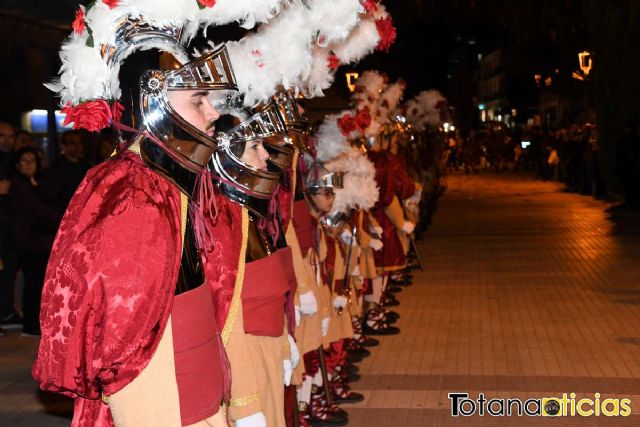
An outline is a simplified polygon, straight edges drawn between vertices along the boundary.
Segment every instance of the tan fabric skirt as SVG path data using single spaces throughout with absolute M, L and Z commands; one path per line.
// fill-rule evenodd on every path
M 116 427 L 155 427 L 159 426 L 174 427 L 181 427 L 179 394 L 175 373 L 175 367 L 171 318 L 169 318 L 165 331 L 156 351 L 146 368 L 133 381 L 118 392 L 109 397 L 109 405 Z M 226 422 L 222 410 L 211 417 L 191 425 L 188 427 L 226 427 Z
M 246 357 L 251 359 L 260 397 L 260 405 L 266 419 L 266 425 L 270 427 L 285 427 L 284 406 L 284 376 L 283 361 L 290 358 L 289 350 L 286 337 L 268 337 L 246 334 L 246 340 L 249 353 Z

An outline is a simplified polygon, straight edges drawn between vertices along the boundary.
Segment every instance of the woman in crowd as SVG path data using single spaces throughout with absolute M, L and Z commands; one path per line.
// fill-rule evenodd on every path
M 23 302 L 24 320 L 24 326 L 23 333 L 27 335 L 40 335 L 39 325 L 40 301 L 46 268 L 49 255 L 61 216 L 52 206 L 43 185 L 40 160 L 36 149 L 32 147 L 24 147 L 17 151 L 15 157 L 15 170 L 11 183 L 10 204 L 10 209 L 12 220 L 10 235 L 13 246 L 17 249 L 20 265 L 25 275 L 25 285 Z

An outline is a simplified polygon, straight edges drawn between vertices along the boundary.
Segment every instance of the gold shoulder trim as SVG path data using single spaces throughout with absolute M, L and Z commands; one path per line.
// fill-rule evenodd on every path
M 247 208 L 242 207 L 242 243 L 233 295 L 227 318 L 221 334 L 222 341 L 225 346 L 227 345 L 233 328 L 238 311 L 240 307 L 242 290 L 243 286 L 245 269 L 245 262 L 248 238 L 249 217 Z
M 187 197 L 184 193 L 180 192 L 181 216 L 180 221 L 181 219 L 181 232 L 182 242 L 181 246 L 183 252 L 184 248 L 184 243 L 186 232 L 187 217 L 188 213 L 189 201 Z

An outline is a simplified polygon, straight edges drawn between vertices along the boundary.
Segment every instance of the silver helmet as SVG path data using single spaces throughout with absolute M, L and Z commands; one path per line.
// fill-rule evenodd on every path
M 232 200 L 245 206 L 252 212 L 262 217 L 268 217 L 268 211 L 269 203 L 279 183 L 281 170 L 261 170 L 243 161 L 238 146 L 243 147 L 245 143 L 256 140 L 263 140 L 271 138 L 284 138 L 286 134 L 286 129 L 273 102 L 269 104 L 257 107 L 252 110 L 253 114 L 235 126 L 228 129 L 219 129 L 218 138 L 218 146 L 212 159 L 210 167 L 220 178 L 217 182 L 222 193 Z M 243 111 L 237 111 L 232 115 L 242 117 Z
M 313 200 L 312 196 L 325 192 L 334 193 L 334 190 L 343 188 L 343 172 L 332 172 L 326 169 L 322 163 L 309 153 L 305 153 L 301 163 L 302 167 L 303 189 L 305 197 L 311 208 L 320 213 L 321 211 Z
M 207 94 L 213 91 L 237 91 L 237 86 L 226 48 L 222 46 L 190 61 L 187 51 L 187 44 L 183 39 L 181 28 L 151 24 L 140 19 L 130 17 L 121 21 L 117 27 L 114 44 L 102 46 L 102 55 L 118 69 L 123 102 L 125 109 L 122 122 L 130 128 L 140 132 L 140 150 L 143 161 L 150 167 L 178 185 L 186 194 L 191 195 L 195 187 L 195 176 L 204 169 L 212 156 L 217 144 L 213 133 L 199 129 L 178 113 L 170 100 L 170 93 L 177 91 L 201 91 Z
M 273 101 L 277 107 L 281 118 L 285 125 L 287 130 L 287 142 L 293 145 L 301 151 L 305 152 L 309 150 L 308 139 L 309 141 L 311 127 L 309 121 L 300 113 L 298 103 L 291 91 L 286 90 L 282 90 L 273 95 Z
M 176 112 L 168 98 L 168 92 L 182 90 L 232 90 L 237 89 L 233 73 L 225 47 L 221 47 L 179 67 L 168 71 L 156 70 L 149 70 L 140 77 L 140 107 L 143 123 L 147 130 L 157 139 L 163 143 L 164 147 L 172 157 L 176 158 L 182 166 L 193 172 L 198 172 L 207 164 L 216 147 L 216 139 L 191 124 Z

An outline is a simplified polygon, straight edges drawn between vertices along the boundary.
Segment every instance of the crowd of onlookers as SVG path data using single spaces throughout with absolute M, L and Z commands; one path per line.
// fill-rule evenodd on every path
M 92 164 L 106 159 L 113 150 L 113 138 L 106 133 L 98 138 L 94 155 L 89 157 L 87 151 L 89 145 L 85 143 L 85 134 L 79 131 L 68 131 L 62 134 L 56 159 L 45 155 L 42 147 L 24 130 L 16 130 L 8 123 L 0 122 L 0 335 L 4 335 L 7 328 L 22 328 L 23 335 L 39 335 L 40 299 L 48 258 L 59 223 L 73 194 Z
M 607 196 L 607 187 L 601 167 L 598 140 L 598 130 L 593 124 L 574 124 L 556 129 L 545 130 L 539 127 L 512 129 L 498 125 L 477 130 L 471 130 L 468 136 L 464 139 L 457 135 L 451 136 L 449 147 L 449 167 L 456 169 L 462 169 L 469 173 L 488 168 L 499 172 L 517 169 L 532 169 L 543 179 L 557 180 L 565 183 L 567 190 L 600 198 Z M 623 138 L 616 142 L 614 170 L 625 198 L 625 206 L 634 209 L 640 208 L 640 127 L 632 122 L 627 122 Z

